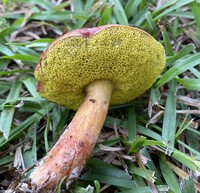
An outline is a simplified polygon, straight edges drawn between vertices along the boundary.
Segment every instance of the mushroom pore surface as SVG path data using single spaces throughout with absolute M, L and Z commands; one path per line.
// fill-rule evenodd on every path
M 89 36 L 73 34 L 71 31 L 70 35 L 59 38 L 45 51 L 35 71 L 35 75 L 39 82 L 37 88 L 40 94 L 49 100 L 66 106 L 71 109 L 77 109 L 81 103 L 85 95 L 85 89 L 87 85 L 95 80 L 107 80 L 112 82 L 113 86 L 113 90 L 111 100 L 111 104 L 119 104 L 131 101 L 132 100 L 146 91 L 153 84 L 164 67 L 166 59 L 165 58 L 165 52 L 163 46 L 148 34 L 142 30 L 132 27 L 117 25 L 107 25 L 102 28 L 98 28 L 97 32 Z M 84 28 L 80 30 L 84 32 Z

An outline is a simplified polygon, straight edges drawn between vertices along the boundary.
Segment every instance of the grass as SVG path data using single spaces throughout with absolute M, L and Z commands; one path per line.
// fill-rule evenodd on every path
M 109 192 L 130 193 L 134 192 L 141 193 L 155 192 L 194 193 L 200 191 L 199 175 L 200 169 L 199 137 L 200 103 L 200 74 L 199 70 L 200 58 L 200 2 L 196 0 L 171 0 L 167 1 L 119 0 L 98 1 L 92 0 L 57 1 L 15 0 L 3 0 L 0 4 L 0 192 L 13 188 L 20 179 L 22 174 L 27 171 L 23 178 L 28 178 L 30 168 L 35 164 L 38 159 L 42 158 L 57 140 L 62 132 L 65 125 L 69 123 L 75 112 L 41 98 L 35 90 L 36 80 L 32 74 L 41 54 L 54 39 L 67 31 L 83 27 L 99 26 L 110 23 L 116 23 L 124 25 L 136 26 L 148 32 L 164 45 L 167 57 L 166 67 L 151 89 L 142 96 L 127 104 L 111 106 L 98 142 L 94 150 L 94 154 L 79 179 L 70 190 L 70 192 L 91 193 Z M 65 188 L 61 184 L 59 192 L 65 192 Z

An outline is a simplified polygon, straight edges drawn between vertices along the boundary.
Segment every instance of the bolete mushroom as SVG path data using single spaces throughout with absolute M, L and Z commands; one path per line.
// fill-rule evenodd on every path
M 49 100 L 60 104 L 74 110 L 78 110 L 73 119 L 55 145 L 49 152 L 40 162 L 30 176 L 30 183 L 34 188 L 40 192 L 49 192 L 54 191 L 62 179 L 65 179 L 67 188 L 78 177 L 90 156 L 96 143 L 107 113 L 110 104 L 119 104 L 129 102 L 149 89 L 155 81 L 165 65 L 165 52 L 163 46 L 147 33 L 137 28 L 119 25 L 106 25 L 99 27 L 78 29 L 65 34 L 54 41 L 42 55 L 38 64 L 35 70 L 35 76 L 38 80 L 37 90 L 41 95 Z

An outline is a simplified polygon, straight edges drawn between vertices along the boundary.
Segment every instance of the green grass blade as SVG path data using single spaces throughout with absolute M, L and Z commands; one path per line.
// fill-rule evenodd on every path
M 194 51 L 195 47 L 194 45 L 187 45 L 184 47 L 177 53 L 173 56 L 171 57 L 167 57 L 167 66 L 171 66 L 171 64 L 179 59 L 184 58 L 184 56 L 185 56 L 193 51 Z
M 173 151 L 175 137 L 176 127 L 176 91 L 176 82 L 172 81 L 170 85 L 170 89 L 168 94 L 165 108 L 163 124 L 162 133 L 162 138 L 165 144 L 169 145 L 170 147 L 168 154 L 171 154 L 172 149 Z
M 188 145 L 194 150 L 199 151 L 199 141 L 200 131 L 197 130 L 193 128 L 188 127 L 186 132 L 188 137 L 189 144 Z
M 169 36 L 165 28 L 164 28 L 162 32 L 162 34 L 164 41 L 166 53 L 167 56 L 173 56 L 174 55 L 172 46 L 170 40 Z
M 194 181 L 192 177 L 189 178 L 184 180 L 183 182 L 182 189 L 182 193 L 196 193 L 194 186 Z
M 155 179 L 154 172 L 145 168 L 142 168 L 136 167 L 132 165 L 129 169 L 129 173 L 137 175 L 153 183 L 154 183 Z
M 12 122 L 15 109 L 16 108 L 12 105 L 12 102 L 15 102 L 16 100 L 17 97 L 18 99 L 21 90 L 22 84 L 22 83 L 17 80 L 12 86 L 7 98 L 6 99 L 4 105 L 2 105 L 3 109 L 1 113 L 0 120 L 0 130 L 3 134 L 6 140 L 8 139 L 10 133 L 11 127 Z M 5 104 L 7 103 L 11 103 L 11 104 Z
M 177 182 L 177 180 L 172 171 L 168 165 L 166 161 L 166 159 L 163 153 L 160 157 L 159 162 L 159 163 L 161 170 L 163 176 L 166 182 L 170 189 L 171 190 L 175 193 L 181 193 L 181 191 Z
M 37 121 L 28 129 L 26 137 L 24 151 L 23 156 L 25 167 L 26 168 L 30 167 L 30 166 L 34 165 L 37 160 L 37 148 L 36 144 L 37 138 L 37 130 L 39 125 Z M 28 177 L 30 173 L 30 171 L 26 173 L 26 177 Z
M 9 47 L 2 43 L 0 43 L 0 53 L 4 53 L 2 54 L 6 55 L 10 56 L 8 55 L 13 55 L 14 53 Z
M 26 78 L 22 80 L 23 84 L 24 84 L 31 95 L 36 98 L 40 98 L 41 97 L 36 91 L 36 79 L 32 77 L 26 77 Z
M 0 71 L 0 75 L 3 76 L 9 75 L 13 75 L 17 73 L 22 73 L 20 74 L 32 72 L 32 70 L 27 69 L 29 70 L 25 70 L 21 69 L 23 70 L 18 69 L 16 70 L 4 71 Z
M 196 0 L 191 3 L 191 7 L 193 14 L 194 15 L 197 28 L 196 31 L 197 32 L 199 39 L 200 37 L 200 7 L 199 2 L 196 1 L 198 0 Z
M 119 0 L 109 0 L 111 4 L 112 4 L 114 5 L 113 10 L 115 16 L 119 24 L 124 25 L 128 25 L 128 20 L 125 12 Z
M 155 184 L 163 184 L 162 180 L 161 179 L 160 174 L 158 170 L 158 169 L 154 163 L 154 160 L 153 162 L 152 158 L 149 153 L 147 149 L 148 148 L 142 148 L 141 151 L 142 155 L 146 157 L 148 159 L 146 164 L 144 165 L 150 169 L 150 170 L 155 172 L 155 175 L 156 179 Z
M 153 10 L 153 14 L 152 12 L 153 17 L 159 16 L 158 15 L 168 8 L 174 5 L 177 1 L 178 0 L 169 0 L 167 1 L 162 4 L 154 11 Z
M 97 4 L 94 4 L 91 8 L 84 12 L 86 16 L 81 18 L 77 18 L 79 17 L 76 18 L 79 19 L 80 20 L 76 23 L 77 24 L 73 26 L 72 29 L 76 29 L 84 27 L 84 25 L 88 20 L 88 19 L 92 17 L 99 8 L 99 3 L 95 3 Z M 75 19 L 77 19 L 75 18 L 77 17 L 73 16 Z
M 156 31 L 156 24 L 153 19 L 151 13 L 152 12 L 147 12 L 145 16 L 146 16 L 146 19 L 150 27 L 152 33 L 150 34 L 155 37 L 157 36 Z
M 200 152 L 198 150 L 199 143 L 198 142 L 198 138 L 197 136 L 197 148 L 195 148 L 191 146 L 187 145 L 181 141 L 179 139 L 178 142 L 179 144 L 183 146 L 183 147 L 191 152 L 195 155 L 199 157 L 200 157 Z M 195 139 L 194 137 L 194 141 L 196 141 Z
M 12 129 L 10 132 L 9 138 L 7 140 L 2 136 L 0 136 L 0 148 L 2 147 L 10 141 L 17 137 L 18 136 L 24 131 L 31 125 L 37 121 L 39 122 L 40 119 L 48 113 L 48 111 L 52 109 L 53 107 L 53 105 L 48 105 L 48 107 L 43 107 L 43 109 L 39 110 L 38 111 L 38 112 L 32 115 L 27 119 L 24 121 L 19 125 Z
M 0 60 L 0 73 L 5 71 L 2 70 L 6 69 L 10 61 L 8 60 Z M 0 46 L 1 48 L 1 44 Z
M 88 11 L 86 10 L 90 9 L 90 7 L 92 7 L 95 2 L 95 0 L 86 0 L 88 1 L 84 2 L 84 11 Z
M 136 119 L 136 115 L 134 107 L 129 107 L 128 110 L 128 124 L 127 122 L 128 126 L 128 134 L 129 140 L 132 140 L 136 138 L 137 132 Z
M 40 0 L 39 2 L 36 0 L 30 0 L 30 3 L 32 3 L 38 6 L 39 7 L 43 8 L 44 10 L 48 10 L 52 8 L 53 8 L 53 4 L 51 2 L 44 0 Z M 28 2 L 24 0 L 23 0 L 19 0 L 22 2 Z
M 159 87 L 165 83 L 171 80 L 180 74 L 189 69 L 199 64 L 200 62 L 200 54 L 198 53 L 186 58 L 186 59 L 179 60 L 176 62 L 175 63 L 162 77 L 155 85 L 155 87 Z
M 157 133 L 152 130 L 147 129 L 147 128 L 140 125 L 137 125 L 137 129 L 140 134 L 150 137 L 152 139 L 154 139 L 160 141 L 162 140 L 161 136 Z
M 182 11 L 174 10 L 176 11 L 172 11 L 169 15 L 168 13 L 169 16 L 173 16 L 177 18 L 180 17 L 181 18 L 194 19 L 194 17 L 193 13 L 190 12 L 192 11 Z
M 145 15 L 148 10 L 148 6 L 147 5 L 145 6 L 137 12 L 137 15 L 136 15 L 131 23 L 135 26 L 139 27 L 140 28 L 141 27 L 143 22 L 145 21 L 146 17 Z
M 50 126 L 51 122 L 50 124 L 51 119 L 50 121 L 50 115 L 47 116 L 47 121 L 44 133 L 44 137 L 45 151 L 48 152 L 50 148 L 49 145 L 48 139 L 48 135 L 50 130 Z
M 19 80 L 15 80 L 14 84 L 13 84 L 9 93 L 6 99 L 6 103 L 11 103 L 16 101 L 16 100 L 19 96 L 21 90 L 22 84 Z
M 13 83 L 9 82 L 6 82 L 0 81 L 1 88 L 0 91 L 0 95 L 4 96 L 2 95 L 11 88 L 11 84 Z M 0 102 L 0 104 L 1 104 L 1 103 Z
M 182 78 L 176 78 L 176 80 L 177 82 L 182 84 L 185 88 L 192 90 L 200 90 L 200 79 L 188 79 L 184 78 L 186 79 Z
M 74 11 L 77 12 L 83 12 L 84 11 L 83 7 L 84 7 L 83 1 L 81 0 L 73 0 Z
M 0 166 L 2 166 L 9 163 L 14 161 L 14 154 L 12 155 L 8 155 L 4 157 L 0 158 Z
M 200 71 L 198 69 L 194 68 L 191 68 L 189 69 L 191 73 L 197 77 L 199 80 L 200 78 Z
M 12 122 L 15 109 L 14 107 L 4 107 L 3 111 L 1 112 L 0 121 L 0 132 L 2 132 L 4 137 L 5 137 L 5 138 L 7 141 L 10 133 L 11 127 Z
M 108 7 L 107 5 L 101 14 L 100 21 L 99 19 L 98 26 L 100 26 L 111 23 L 112 8 L 110 5 Z
M 97 160 L 92 159 L 89 161 L 90 165 L 90 169 L 92 169 L 92 174 L 91 172 L 87 172 L 83 174 L 80 178 L 84 180 L 95 181 L 93 180 L 98 180 L 99 182 L 126 188 L 136 188 L 136 184 L 131 178 L 128 174 L 128 173 L 123 170 L 122 170 L 107 163 Z
M 39 58 L 40 55 L 35 51 L 34 50 L 24 46 L 15 46 L 15 49 L 18 54 L 22 54 L 23 57 L 23 55 L 26 56 L 33 56 L 37 58 Z M 11 43 L 10 45 L 12 45 Z
M 129 147 L 130 145 L 129 153 L 128 151 L 129 155 L 131 153 L 137 153 L 139 150 L 143 145 L 146 139 L 146 138 L 142 136 L 138 136 L 138 137 L 134 139 L 131 141 L 127 141 L 123 140 L 124 144 L 128 145 Z
M 149 103 L 148 108 L 148 113 L 149 117 L 152 117 L 152 109 L 154 105 L 157 105 L 159 100 L 160 100 L 161 95 L 159 89 L 152 87 L 150 93 Z
M 151 189 L 148 187 L 138 187 L 133 189 L 125 191 L 121 191 L 118 193 L 152 193 Z M 156 186 L 157 190 L 162 193 L 167 192 L 169 192 L 169 189 L 167 185 L 160 185 Z
M 200 171 L 200 161 L 199 161 L 195 158 L 194 157 L 190 157 L 187 155 L 175 149 L 174 150 L 172 154 L 172 157 L 181 163 L 189 168 L 193 171 L 198 172 Z
M 20 18 L 14 21 L 12 25 L 10 27 L 6 28 L 0 32 L 0 38 L 4 38 L 9 35 L 16 30 L 18 30 L 21 26 L 23 22 L 23 18 L 24 17 Z
M 128 2 L 126 4 L 125 9 L 124 9 L 128 19 L 132 16 L 135 15 L 139 5 L 140 5 L 142 0 L 136 0 L 138 1 L 132 0 L 128 0 Z
M 16 54 L 15 55 L 9 56 L 4 56 L 0 57 L 0 59 L 7 59 L 20 60 L 26 62 L 36 63 L 35 64 L 38 62 L 39 58 L 31 55 Z
M 169 6 L 164 7 L 168 9 L 166 9 L 155 17 L 154 16 L 154 21 L 156 21 L 168 14 L 173 11 L 190 3 L 194 1 L 192 0 L 181 0 L 181 1 L 179 0 L 175 0 L 173 1 L 168 2 L 165 4 L 170 3 L 171 3 L 171 6 L 167 7 Z
M 32 14 L 31 19 L 36 20 L 40 20 L 49 21 L 53 20 L 62 21 L 70 20 L 72 15 L 75 18 L 80 18 L 85 19 L 87 18 L 88 20 L 88 16 L 84 13 L 79 13 L 71 11 L 42 11 L 44 12 L 40 12 Z

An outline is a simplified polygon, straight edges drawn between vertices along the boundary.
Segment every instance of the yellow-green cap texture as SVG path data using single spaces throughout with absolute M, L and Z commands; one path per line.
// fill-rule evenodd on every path
M 77 109 L 84 98 L 86 86 L 93 81 L 102 79 L 111 81 L 113 85 L 113 90 L 111 100 L 111 104 L 120 104 L 129 102 L 149 89 L 163 69 L 166 61 L 165 52 L 163 46 L 148 34 L 142 30 L 133 27 L 118 25 L 108 25 L 106 26 L 88 29 L 88 28 L 73 31 L 59 38 L 53 43 L 49 47 L 42 55 L 40 61 L 35 70 L 35 76 L 38 80 L 38 84 L 37 89 L 41 95 L 49 100 L 66 106 L 71 109 Z

